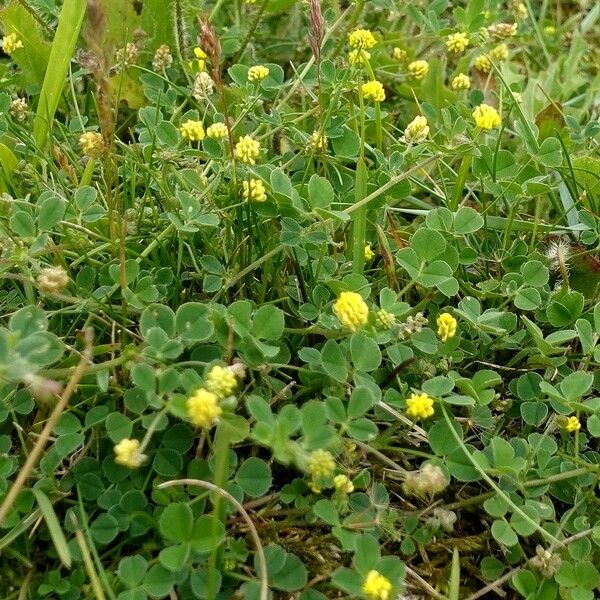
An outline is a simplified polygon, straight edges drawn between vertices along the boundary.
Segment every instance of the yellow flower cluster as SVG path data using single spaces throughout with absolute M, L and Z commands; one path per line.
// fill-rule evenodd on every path
M 569 432 L 570 433 L 575 432 L 580 430 L 581 426 L 581 424 L 579 420 L 576 416 L 569 416 L 564 427 L 565 431 Z
M 444 343 L 451 338 L 455 336 L 457 329 L 457 320 L 449 313 L 446 312 L 441 314 L 437 317 L 438 335 Z
M 79 143 L 84 154 L 92 158 L 98 158 L 104 152 L 105 148 L 103 137 L 99 132 L 86 132 L 80 136 Z
M 215 393 L 211 392 L 204 388 L 200 388 L 186 401 L 186 408 L 188 417 L 195 426 L 205 428 L 209 428 L 213 426 L 222 413 L 222 410 L 218 403 L 219 398 Z
M 348 494 L 354 492 L 354 485 L 350 479 L 346 475 L 342 474 L 339 474 L 334 477 L 334 484 L 335 488 L 338 492 L 342 492 Z
M 207 127 L 206 134 L 207 138 L 219 139 L 226 138 L 228 134 L 227 128 L 225 124 L 221 122 L 217 122 Z
M 348 41 L 350 46 L 354 48 L 361 49 L 369 49 L 376 45 L 377 42 L 373 34 L 370 30 L 366 29 L 357 29 L 352 32 L 348 34 Z
M 410 398 L 406 402 L 407 408 L 406 413 L 408 417 L 415 419 L 426 419 L 430 417 L 434 414 L 433 404 L 434 405 L 433 399 L 426 394 L 416 394 L 412 393 Z
M 335 459 L 329 451 L 321 449 L 312 451 L 308 458 L 308 469 L 313 479 L 324 479 L 332 476 L 335 469 Z
M 412 61 L 408 66 L 408 69 L 411 75 L 416 79 L 420 79 L 424 78 L 429 71 L 429 65 L 427 61 L 423 60 Z
M 508 57 L 509 53 L 507 44 L 502 43 L 497 45 L 491 50 L 490 54 L 493 59 L 499 61 L 504 60 Z
M 430 130 L 426 117 L 419 115 L 412 120 L 407 126 L 402 137 L 402 141 L 408 144 L 413 144 L 422 142 L 426 140 Z
M 243 162 L 252 165 L 254 165 L 260 153 L 260 141 L 254 140 L 251 136 L 247 135 L 239 138 L 234 151 L 236 157 Z
M 385 98 L 385 94 L 383 86 L 378 80 L 373 80 L 362 84 L 361 89 L 363 96 L 366 100 L 371 100 L 375 102 L 382 102 Z
M 469 43 L 469 38 L 466 34 L 462 32 L 458 32 L 448 36 L 446 42 L 446 46 L 449 52 L 458 53 L 462 53 L 468 47 Z
M 371 600 L 388 600 L 392 587 L 391 581 L 376 570 L 370 570 L 367 574 L 362 586 L 363 593 Z
M 349 64 L 353 65 L 358 64 L 364 64 L 371 58 L 371 54 L 365 50 L 359 48 L 354 50 L 350 51 L 348 55 L 348 60 Z
M 205 133 L 202 121 L 188 120 L 182 124 L 179 129 L 181 134 L 183 138 L 192 141 L 200 141 L 205 138 Z
M 262 202 L 266 201 L 267 197 L 266 190 L 264 185 L 261 180 L 257 179 L 251 179 L 249 181 L 245 179 L 242 183 L 243 191 L 243 195 L 245 200 L 252 200 L 258 202 Z
M 404 61 L 407 57 L 407 52 L 406 50 L 399 47 L 394 47 L 393 50 L 392 55 L 394 59 L 395 60 L 399 62 Z
M 266 66 L 262 65 L 256 65 L 249 68 L 248 75 L 248 81 L 260 81 L 266 78 L 269 74 L 269 70 Z
M 394 315 L 383 309 L 380 309 L 376 314 L 376 321 L 377 325 L 383 329 L 391 329 L 396 323 L 396 319 Z
M 10 33 L 2 38 L 1 44 L 3 52 L 8 55 L 11 55 L 14 51 L 18 49 L 23 48 L 23 43 L 18 37 L 16 33 Z
M 465 90 L 469 89 L 471 85 L 471 81 L 469 76 L 463 73 L 461 73 L 453 78 L 451 85 L 453 90 Z
M 140 442 L 135 439 L 129 439 L 125 438 L 115 445 L 113 449 L 115 454 L 115 463 L 131 468 L 137 468 L 141 466 L 146 458 L 147 457 L 140 452 Z
M 474 63 L 475 68 L 480 71 L 484 73 L 490 73 L 492 66 L 490 59 L 486 55 L 482 54 L 476 57 Z
M 328 140 L 324 134 L 320 134 L 316 129 L 312 134 L 308 142 L 308 147 L 313 150 L 320 152 L 324 152 L 327 148 Z
M 333 305 L 333 310 L 341 324 L 352 331 L 356 331 L 359 327 L 363 326 L 367 323 L 369 310 L 367 305 L 359 293 L 343 291 Z
M 206 388 L 208 391 L 213 393 L 220 399 L 230 396 L 235 390 L 238 384 L 236 376 L 229 368 L 216 365 L 208 372 L 205 383 Z
M 375 256 L 375 254 L 372 249 L 370 243 L 369 243 L 365 245 L 364 252 L 365 261 L 371 261 Z
M 476 124 L 481 130 L 491 130 L 500 126 L 501 122 L 500 116 L 495 108 L 484 103 L 475 108 L 472 114 Z
M 199 47 L 195 47 L 194 50 L 194 54 L 197 60 L 197 64 L 198 68 L 199 71 L 203 71 L 205 70 L 207 54 Z

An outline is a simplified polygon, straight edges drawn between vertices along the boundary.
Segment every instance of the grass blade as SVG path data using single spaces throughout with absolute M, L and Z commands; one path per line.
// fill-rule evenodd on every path
M 61 562 L 68 568 L 71 566 L 72 560 L 71 554 L 67 542 L 66 538 L 53 508 L 52 504 L 46 495 L 40 490 L 35 488 L 32 490 L 43 516 L 49 531 L 51 538 Z
M 86 8 L 86 0 L 65 0 L 59 19 L 57 30 L 52 44 L 49 61 L 41 91 L 33 126 L 33 134 L 37 148 L 41 148 L 45 145 L 53 118 L 57 108 L 68 67 L 78 39 Z
M 459 600 L 460 582 L 460 559 L 458 550 L 455 546 L 453 553 L 451 571 L 449 585 L 448 600 Z

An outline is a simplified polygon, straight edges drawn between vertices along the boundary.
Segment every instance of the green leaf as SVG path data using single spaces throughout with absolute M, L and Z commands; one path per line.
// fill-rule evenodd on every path
M 423 261 L 430 261 L 442 254 L 446 249 L 446 242 L 442 234 L 437 231 L 424 228 L 419 228 L 410 240 L 410 244 L 419 258 Z
M 535 260 L 531 260 L 522 265 L 521 270 L 523 277 L 524 283 L 534 287 L 541 287 L 548 283 L 549 277 L 549 269 L 539 261 Z
M 284 326 L 284 314 L 282 310 L 272 305 L 267 304 L 260 307 L 255 313 L 253 321 L 253 332 L 258 338 L 274 341 L 279 340 L 283 334 Z
M 495 520 L 492 525 L 491 529 L 492 535 L 496 541 L 510 548 L 518 543 L 518 536 L 506 520 Z
M 254 457 L 250 457 L 243 462 L 238 470 L 235 479 L 236 482 L 247 495 L 256 498 L 263 496 L 270 489 L 272 482 L 272 477 L 271 470 L 268 464 L 259 458 Z
M 271 188 L 274 193 L 279 194 L 287 198 L 291 199 L 293 190 L 290 178 L 285 174 L 281 168 L 276 168 L 271 172 L 270 179 Z
M 318 501 L 313 507 L 314 512 L 322 521 L 331 526 L 336 526 L 340 523 L 337 509 L 333 501 L 324 499 Z
M 334 193 L 332 185 L 326 178 L 313 174 L 309 182 L 308 189 L 309 202 L 312 209 L 318 208 L 327 209 L 334 200 Z
M 353 334 L 350 341 L 350 348 L 352 360 L 356 369 L 360 371 L 370 372 L 376 369 L 380 366 L 382 358 L 381 352 L 377 343 L 371 338 L 361 332 Z
M 22 238 L 33 238 L 36 234 L 36 230 L 35 223 L 31 215 L 27 212 L 23 210 L 17 210 L 10 218 L 9 224 L 13 232 Z
M 540 294 L 537 289 L 531 287 L 527 288 L 518 289 L 514 299 L 514 303 L 517 308 L 528 311 L 535 310 L 541 307 L 542 303 Z
M 106 513 L 103 513 L 91 523 L 90 528 L 91 535 L 98 544 L 104 545 L 108 544 L 115 539 L 119 532 L 118 521 L 113 516 Z
M 214 328 L 212 320 L 210 318 L 210 310 L 206 305 L 194 302 L 191 302 L 180 305 L 175 316 L 175 328 L 180 338 L 186 342 L 199 342 L 209 339 L 213 333 Z M 168 322 L 169 329 L 171 326 L 171 317 L 165 314 L 165 321 L 159 318 L 158 322 L 162 324 Z
M 308 573 L 304 564 L 295 554 L 287 553 L 285 559 L 282 569 L 271 578 L 271 585 L 276 589 L 290 592 L 298 590 L 304 587 L 308 580 Z
M 525 401 L 520 406 L 520 410 L 523 420 L 529 425 L 535 426 L 540 424 L 546 417 L 548 413 L 548 406 L 542 402 Z
M 184 542 L 192 539 L 193 517 L 192 511 L 188 504 L 181 502 L 177 502 L 168 505 L 161 514 L 159 521 L 159 529 L 161 534 L 164 538 L 178 542 Z
M 209 553 L 223 543 L 225 536 L 225 526 L 222 521 L 218 520 L 212 515 L 202 515 L 196 521 L 191 532 L 192 545 L 193 551 L 203 554 Z
M 126 416 L 120 413 L 113 412 L 106 417 L 105 425 L 108 436 L 113 442 L 117 443 L 123 439 L 131 436 L 133 426 L 131 420 Z
M 476 210 L 471 207 L 461 207 L 454 215 L 453 229 L 456 234 L 464 235 L 472 233 L 482 228 L 484 224 L 484 219 Z
M 562 149 L 560 141 L 554 137 L 549 137 L 544 140 L 539 149 L 538 154 L 539 159 L 542 164 L 548 167 L 559 167 L 562 163 Z
M 146 559 L 140 555 L 136 555 L 124 558 L 119 562 L 118 575 L 122 582 L 129 588 L 133 588 L 141 584 L 147 569 L 148 564 Z
M 161 550 L 159 554 L 159 560 L 161 564 L 171 572 L 178 572 L 183 569 L 190 555 L 190 543 L 184 543 L 178 545 L 166 547 Z
M 373 407 L 374 401 L 373 395 L 369 389 L 365 387 L 358 387 L 353 390 L 348 403 L 347 413 L 349 418 L 354 419 L 361 417 L 369 410 Z
M 547 315 L 550 322 L 554 327 L 563 327 L 572 323 L 581 315 L 583 309 L 585 298 L 581 293 L 574 291 L 569 291 L 565 293 L 561 292 L 553 295 L 550 303 L 547 308 Z
M 59 557 L 62 563 L 65 567 L 70 568 L 72 561 L 71 553 L 65 536 L 51 502 L 45 494 L 38 488 L 33 488 L 32 490 L 45 521 L 53 543 Z
M 579 400 L 588 392 L 592 385 L 594 379 L 592 374 L 582 371 L 575 371 L 563 379 L 559 386 L 560 390 L 565 398 L 570 401 L 575 401 Z
M 346 360 L 339 345 L 333 340 L 328 340 L 324 345 L 321 351 L 321 359 L 323 367 L 327 374 L 338 381 L 344 383 L 347 379 L 348 373 Z

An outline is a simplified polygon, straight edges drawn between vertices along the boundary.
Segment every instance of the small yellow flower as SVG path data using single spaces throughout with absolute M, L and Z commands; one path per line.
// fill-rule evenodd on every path
M 401 62 L 404 61 L 407 57 L 407 52 L 406 50 L 399 47 L 394 47 L 393 50 L 392 55 L 395 61 Z
M 525 4 L 523 3 L 518 3 L 515 7 L 515 13 L 517 18 L 521 20 L 523 20 L 527 19 L 528 15 L 528 10 Z
M 371 261 L 375 256 L 375 254 L 372 249 L 370 243 L 369 243 L 365 245 L 364 252 L 365 261 Z
M 401 139 L 405 143 L 410 144 L 414 144 L 422 142 L 426 140 L 430 130 L 426 117 L 419 115 L 412 120 L 407 126 Z
M 257 65 L 249 68 L 248 75 L 248 81 L 260 81 L 266 78 L 269 73 L 269 69 L 263 65 Z
M 320 134 L 316 129 L 312 134 L 308 142 L 308 148 L 320 152 L 324 152 L 327 148 L 328 142 L 328 138 L 324 134 Z
M 252 165 L 254 165 L 260 153 L 260 145 L 259 141 L 255 140 L 247 134 L 246 136 L 240 137 L 235 147 L 235 151 L 234 152 L 236 157 L 243 162 Z
M 361 49 L 369 49 L 376 45 L 377 41 L 371 31 L 367 29 L 356 29 L 356 30 L 348 34 L 348 41 L 350 46 L 354 48 Z
M 433 399 L 426 394 L 416 394 L 412 393 L 410 398 L 406 402 L 407 408 L 406 413 L 408 417 L 415 419 L 426 419 L 430 417 L 434 414 L 433 403 L 434 405 Z
M 445 342 L 456 335 L 457 327 L 457 320 L 449 313 L 446 312 L 441 314 L 437 317 L 438 335 L 444 343 Z
M 500 40 L 516 36 L 517 30 L 517 23 L 495 23 L 487 28 L 489 34 L 493 39 Z
M 79 139 L 79 143 L 84 154 L 92 158 L 97 158 L 103 154 L 105 147 L 103 136 L 97 132 L 84 132 Z
M 234 373 L 229 368 L 216 365 L 208 372 L 206 379 L 205 384 L 208 391 L 213 393 L 220 399 L 230 396 L 235 391 L 238 382 Z
M 203 125 L 202 121 L 188 120 L 181 125 L 179 129 L 181 134 L 183 138 L 192 141 L 201 141 L 205 136 Z
M 423 60 L 412 61 L 408 66 L 408 69 L 411 75 L 416 79 L 421 79 L 425 77 L 429 70 L 429 65 L 427 61 Z
M 115 445 L 113 449 L 115 454 L 115 461 L 116 463 L 133 469 L 141 466 L 147 457 L 140 452 L 140 442 L 135 439 L 129 439 L 125 438 Z
M 339 296 L 333 306 L 333 310 L 341 324 L 352 331 L 356 331 L 359 327 L 363 326 L 367 323 L 369 310 L 367 305 L 359 293 L 344 291 Z
M 308 484 L 309 489 L 314 493 L 317 494 L 321 494 L 322 490 L 322 488 L 320 487 L 312 481 L 309 481 Z
M 317 480 L 327 478 L 332 476 L 335 469 L 335 462 L 334 458 L 330 452 L 322 449 L 318 449 L 310 453 L 308 460 L 308 469 L 313 478 Z
M 361 65 L 366 63 L 370 58 L 371 54 L 365 50 L 359 48 L 354 50 L 350 51 L 348 55 L 348 61 L 350 65 L 357 65 L 355 64 Z
M 474 64 L 475 68 L 480 71 L 484 73 L 490 73 L 492 66 L 490 59 L 486 55 L 482 54 L 476 57 Z
M 499 61 L 504 60 L 508 57 L 509 53 L 507 44 L 502 43 L 497 45 L 491 50 L 490 54 L 493 59 Z
M 197 60 L 197 64 L 198 68 L 199 71 L 203 71 L 205 70 L 207 54 L 199 47 L 195 47 L 194 50 L 194 54 Z
M 199 388 L 186 402 L 186 408 L 188 417 L 195 426 L 205 428 L 209 428 L 213 426 L 222 412 L 221 408 L 218 404 L 218 399 L 217 395 L 203 388 Z
M 570 433 L 575 432 L 580 430 L 581 426 L 581 424 L 579 420 L 576 416 L 569 416 L 564 427 L 565 431 L 569 432 Z
M 553 37 L 556 33 L 556 29 L 554 26 L 550 25 L 546 26 L 545 26 L 543 30 L 544 34 L 549 37 Z
M 216 122 L 209 126 L 206 131 L 206 135 L 208 138 L 219 139 L 226 138 L 228 134 L 227 128 L 225 124 L 221 122 Z
M 371 600 L 388 600 L 392 585 L 389 579 L 388 579 L 376 570 L 370 570 L 368 573 L 363 583 L 362 588 L 363 593 Z
M 366 100 L 371 100 L 375 102 L 382 102 L 385 98 L 385 94 L 383 86 L 378 80 L 373 80 L 366 83 L 362 84 L 361 88 L 363 96 Z
M 355 488 L 353 483 L 347 476 L 343 474 L 339 474 L 334 477 L 334 485 L 336 490 L 348 494 L 353 492 Z
M 471 85 L 471 81 L 469 76 L 465 74 L 461 73 L 453 78 L 451 86 L 455 90 L 465 90 L 469 89 Z
M 376 314 L 376 321 L 377 325 L 383 329 L 391 329 L 396 323 L 396 319 L 394 315 L 383 309 L 379 309 Z
M 501 122 L 500 116 L 495 108 L 484 103 L 475 108 L 472 114 L 476 124 L 481 130 L 491 130 L 500 126 Z
M 462 32 L 458 32 L 448 36 L 446 42 L 446 46 L 449 52 L 458 53 L 462 53 L 468 47 L 469 43 L 469 38 L 466 34 Z
M 23 48 L 23 43 L 18 37 L 16 33 L 10 33 L 2 38 L 1 44 L 3 52 L 8 55 L 11 55 L 14 51 L 18 49 Z
M 261 180 L 257 179 L 250 179 L 249 181 L 245 179 L 242 183 L 243 189 L 243 195 L 245 200 L 252 200 L 258 202 L 262 202 L 266 201 L 267 197 L 266 190 L 264 185 Z

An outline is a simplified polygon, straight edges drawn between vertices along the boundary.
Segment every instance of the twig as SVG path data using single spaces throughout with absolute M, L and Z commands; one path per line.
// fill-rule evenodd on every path
M 55 426 L 68 403 L 91 359 L 92 353 L 92 343 L 93 337 L 91 329 L 86 329 L 85 334 L 85 347 L 79 363 L 60 398 L 54 408 L 46 424 L 3 502 L 0 508 L 0 526 L 4 521 L 5 517 L 12 507 L 18 494 L 23 487 L 31 472 L 37 464 Z
M 184 485 L 195 486 L 210 490 L 220 495 L 228 500 L 240 513 L 247 524 L 256 547 L 259 565 L 260 591 L 259 600 L 268 600 L 268 574 L 266 560 L 262 544 L 256 528 L 249 515 L 241 503 L 225 490 L 210 482 L 197 479 L 183 478 L 185 479 L 171 480 L 158 485 L 158 489 L 163 489 L 178 485 Z

